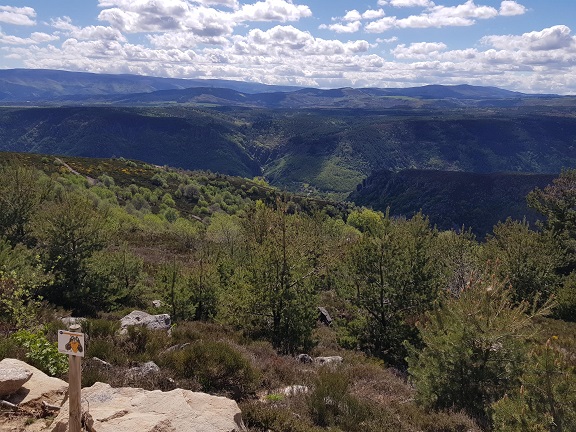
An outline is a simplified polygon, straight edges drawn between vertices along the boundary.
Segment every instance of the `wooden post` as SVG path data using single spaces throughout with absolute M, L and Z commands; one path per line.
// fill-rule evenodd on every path
M 68 355 L 69 365 L 69 432 L 81 432 L 81 356 Z M 69 329 L 73 332 L 81 332 L 81 326 L 77 324 L 72 324 Z

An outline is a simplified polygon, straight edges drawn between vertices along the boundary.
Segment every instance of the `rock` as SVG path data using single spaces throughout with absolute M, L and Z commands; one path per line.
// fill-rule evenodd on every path
M 318 319 L 324 324 L 329 326 L 331 325 L 333 320 L 332 319 L 326 308 L 322 307 L 318 307 L 319 315 Z
M 301 394 L 306 394 L 309 392 L 309 388 L 307 386 L 301 385 L 293 385 L 286 387 L 279 392 L 284 395 L 289 397 L 291 396 L 295 396 Z
M 94 364 L 100 366 L 100 367 L 111 368 L 112 366 L 110 363 L 103 360 L 97 357 L 92 357 L 90 361 Z
M 24 365 L 11 361 L 14 359 L 3 359 L 0 363 L 0 397 L 10 395 L 18 390 L 32 377 L 33 373 L 25 363 Z
M 170 315 L 166 314 L 153 315 L 140 311 L 134 311 L 121 319 L 121 328 L 120 333 L 123 334 L 127 333 L 127 328 L 131 326 L 140 325 L 152 330 L 170 330 L 171 320 Z
M 161 300 L 153 300 L 152 303 L 155 308 L 159 308 L 162 307 L 163 303 Z
M 86 320 L 86 318 L 78 317 L 64 317 L 60 319 L 62 322 L 66 327 L 66 328 L 70 328 L 71 325 L 78 325 L 82 326 L 83 324 Z
M 164 353 L 168 353 L 176 351 L 182 350 L 191 344 L 189 343 L 182 343 L 184 344 L 179 344 L 171 346 L 163 351 Z
M 306 354 L 299 354 L 299 355 L 295 357 L 297 358 L 299 362 L 304 363 L 311 363 L 313 362 L 313 358 L 310 355 Z
M 142 376 L 146 376 L 160 372 L 160 368 L 152 361 L 149 361 L 140 366 L 128 369 L 128 374 L 131 374 L 133 376 L 137 375 Z
M 115 388 L 103 383 L 95 383 L 92 387 L 84 388 L 82 392 L 83 406 L 89 407 L 89 413 L 93 423 L 90 428 L 95 432 L 228 432 L 244 430 L 240 410 L 236 402 L 230 399 L 187 390 L 177 389 L 168 392 L 154 391 L 132 388 Z M 67 432 L 69 412 L 66 403 L 52 425 L 52 432 Z
M 7 362 L 11 365 L 29 370 L 32 374 L 32 377 L 17 391 L 7 398 L 8 401 L 15 404 L 23 405 L 39 401 L 41 399 L 49 396 L 50 401 L 55 402 L 62 401 L 69 384 L 64 381 L 56 378 L 50 377 L 43 372 L 28 364 L 19 360 L 13 359 L 3 359 L 2 363 Z
M 343 362 L 343 358 L 340 356 L 328 356 L 324 357 L 318 357 L 314 358 L 315 362 L 321 365 L 329 365 L 340 364 Z

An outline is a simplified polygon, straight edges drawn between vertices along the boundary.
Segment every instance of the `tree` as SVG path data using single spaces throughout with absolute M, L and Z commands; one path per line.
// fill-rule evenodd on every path
M 86 262 L 87 279 L 86 284 L 95 310 L 108 312 L 123 306 L 134 305 L 138 302 L 143 281 L 143 260 L 129 252 L 128 247 L 124 246 L 118 250 L 104 250 L 95 252 Z
M 514 290 L 513 299 L 517 302 L 525 301 L 532 302 L 537 300 L 541 303 L 547 300 L 555 291 L 560 281 L 556 271 L 561 261 L 561 257 L 548 233 L 543 233 L 531 230 L 527 221 L 514 221 L 509 219 L 505 222 L 500 222 L 494 227 L 493 235 L 489 237 L 483 249 L 484 259 L 497 263 L 497 270 L 501 279 L 507 279 Z
M 449 298 L 438 308 L 427 313 L 426 318 L 418 326 L 424 346 L 421 350 L 410 345 L 408 358 L 409 372 L 415 383 L 418 401 L 427 408 L 464 410 L 487 427 L 489 423 L 491 404 L 503 397 L 510 390 L 517 387 L 524 367 L 526 338 L 533 333 L 532 319 L 547 312 L 550 305 L 534 310 L 525 301 L 517 305 L 512 299 L 513 291 L 493 273 L 488 273 L 472 278 L 459 293 Z
M 351 301 L 367 315 L 361 338 L 361 345 L 376 355 L 383 357 L 397 364 L 402 362 L 405 355 L 403 341 L 408 338 L 414 342 L 417 333 L 413 325 L 418 316 L 430 308 L 438 293 L 439 285 L 442 279 L 439 267 L 433 262 L 435 230 L 431 229 L 428 221 L 419 213 L 411 219 L 394 221 L 387 216 L 376 224 L 372 224 L 359 241 L 353 246 L 350 255 L 349 264 L 354 290 Z
M 541 225 L 543 229 L 551 235 L 559 249 L 563 254 L 564 261 L 559 268 L 562 274 L 569 274 L 576 269 L 576 170 L 572 169 L 562 171 L 559 177 L 553 180 L 553 184 L 547 186 L 542 190 L 538 188 L 528 194 L 527 199 L 528 205 L 545 216 L 546 220 Z
M 42 172 L 18 166 L 0 166 L 0 234 L 5 236 L 13 245 L 20 242 L 29 243 L 31 239 L 29 238 L 28 225 L 34 214 L 39 208 L 50 196 L 53 189 L 52 182 Z
M 566 432 L 576 430 L 576 369 L 569 364 L 566 353 L 561 351 L 557 345 L 558 337 L 554 335 L 545 345 L 534 348 L 530 354 L 527 366 L 520 380 L 520 385 L 493 405 L 493 418 L 495 430 L 502 432 Z
M 48 287 L 44 291 L 46 298 L 53 303 L 70 309 L 78 313 L 94 313 L 95 309 L 89 294 L 89 286 L 86 282 L 87 268 L 87 261 L 95 252 L 104 248 L 111 234 L 107 213 L 99 210 L 95 204 L 79 192 L 63 192 L 53 201 L 48 202 L 36 213 L 32 222 L 33 233 L 45 255 L 45 260 L 55 276 L 54 284 Z
M 244 299 L 247 303 L 242 308 L 246 319 L 255 334 L 269 338 L 277 349 L 283 352 L 291 352 L 311 346 L 311 335 L 316 321 L 316 295 L 312 279 L 319 271 L 309 253 L 310 249 L 302 246 L 307 235 L 305 220 L 309 217 L 298 214 L 288 215 L 285 210 L 285 202 L 278 200 L 276 209 L 268 208 L 261 202 L 257 202 L 246 219 L 243 228 L 245 243 L 245 258 L 240 275 L 248 292 Z

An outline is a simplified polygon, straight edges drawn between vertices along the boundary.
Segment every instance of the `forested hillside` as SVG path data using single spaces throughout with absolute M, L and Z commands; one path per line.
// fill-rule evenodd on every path
M 526 204 L 526 195 L 536 187 L 543 188 L 552 181 L 555 175 L 549 174 L 519 173 L 474 173 L 451 171 L 407 170 L 397 172 L 379 171 L 372 174 L 360 184 L 348 199 L 360 206 L 368 206 L 384 213 L 388 208 L 392 216 L 411 216 L 421 211 L 429 217 L 432 224 L 443 230 L 458 229 L 469 229 L 481 238 L 491 231 L 494 225 L 509 218 L 526 221 L 533 226 L 540 215 Z
M 251 431 L 486 431 L 565 430 L 576 429 L 576 258 L 574 242 L 576 235 L 576 171 L 566 170 L 551 185 L 529 192 L 528 203 L 542 217 L 540 231 L 523 221 L 510 220 L 497 224 L 483 243 L 467 232 L 434 229 L 425 213 L 399 219 L 389 214 L 291 194 L 268 186 L 262 179 L 248 180 L 205 172 L 191 172 L 122 159 L 89 159 L 2 153 L 0 175 L 0 319 L 0 357 L 22 357 L 52 375 L 64 374 L 67 366 L 53 346 L 60 315 L 87 316 L 84 329 L 90 337 L 86 355 L 110 362 L 109 368 L 87 363 L 83 372 L 84 386 L 97 381 L 167 390 L 176 386 L 230 396 L 241 402 L 244 420 Z M 174 323 L 170 336 L 138 327 L 120 335 L 118 319 L 133 309 L 169 313 Z M 132 365 L 153 359 L 162 371 L 153 377 L 138 378 L 126 372 Z M 298 363 L 295 354 L 341 358 L 330 366 Z M 333 317 L 330 326 L 319 321 L 319 305 Z M 307 391 L 283 392 L 290 385 L 304 386 Z
M 509 172 L 559 173 L 562 167 L 576 166 L 576 121 L 569 108 L 548 109 L 544 114 L 533 108 L 497 109 L 466 108 L 455 110 L 315 110 L 272 110 L 229 108 L 201 109 L 183 106 L 141 108 L 87 107 L 0 108 L 0 150 L 94 157 L 122 157 L 141 160 L 157 165 L 166 165 L 189 169 L 202 169 L 248 177 L 263 175 L 272 185 L 298 192 L 312 192 L 342 200 L 372 172 L 383 170 L 427 169 L 483 173 Z

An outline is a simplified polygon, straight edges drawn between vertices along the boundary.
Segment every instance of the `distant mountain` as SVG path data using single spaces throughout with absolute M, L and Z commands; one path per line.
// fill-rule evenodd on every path
M 195 106 L 242 107 L 273 109 L 352 109 L 375 110 L 395 108 L 414 109 L 425 109 L 475 107 L 520 107 L 528 105 L 549 106 L 565 105 L 576 106 L 576 99 L 553 95 L 531 95 L 490 87 L 463 85 L 448 86 L 436 85 L 408 88 L 358 88 L 321 89 L 284 86 L 272 86 L 255 83 L 223 80 L 180 79 L 125 75 L 100 74 L 46 70 L 13 69 L 0 71 L 0 103 L 7 105 L 78 105 L 167 106 L 178 104 Z
M 66 100 L 66 96 L 76 96 L 75 100 L 97 95 L 115 95 L 152 92 L 162 90 L 184 89 L 194 87 L 207 87 L 226 88 L 248 93 L 263 93 L 275 91 L 293 91 L 299 87 L 279 86 L 269 86 L 264 84 L 212 79 L 208 80 L 196 79 L 184 79 L 164 78 L 121 74 L 119 75 L 32 69 L 9 69 L 0 71 L 0 102 L 20 102 L 35 101 L 48 102 L 56 100 Z
M 536 187 L 542 188 L 551 183 L 557 175 L 548 174 L 496 173 L 486 174 L 422 170 L 407 170 L 399 172 L 378 171 L 368 177 L 348 198 L 357 204 L 371 207 L 377 210 L 385 211 L 389 206 L 391 215 L 409 217 L 421 210 L 440 229 L 456 229 L 472 227 L 474 233 L 481 237 L 492 231 L 492 227 L 499 221 L 504 221 L 509 217 L 520 220 L 525 218 L 533 224 L 539 215 L 527 207 L 525 196 Z

